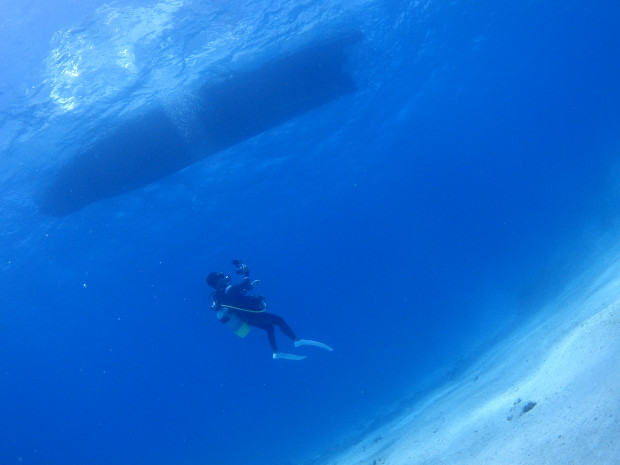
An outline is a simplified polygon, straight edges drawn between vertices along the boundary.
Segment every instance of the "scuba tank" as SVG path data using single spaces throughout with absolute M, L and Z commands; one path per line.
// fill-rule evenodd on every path
M 224 324 L 240 337 L 245 337 L 249 332 L 251 328 L 250 325 L 245 322 L 229 309 L 224 307 L 217 310 L 217 316 L 220 322 Z

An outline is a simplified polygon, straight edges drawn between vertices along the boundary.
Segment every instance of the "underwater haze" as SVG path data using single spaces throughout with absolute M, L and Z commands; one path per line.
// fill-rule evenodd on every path
M 0 0 L 0 300 L 0 464 L 69 465 L 176 464 L 278 465 L 315 463 L 355 441 L 405 405 L 413 405 L 434 388 L 452 380 L 495 343 L 536 316 L 543 303 L 600 257 L 620 234 L 620 3 L 616 0 L 531 2 L 331 0 L 238 2 L 185 0 L 144 1 Z M 334 351 L 295 346 L 277 330 L 280 350 L 308 356 L 304 361 L 274 360 L 264 332 L 255 327 L 242 339 L 217 320 L 204 277 L 221 270 L 238 282 L 232 259 L 243 259 L 271 311 L 285 318 L 299 337 L 326 342 Z

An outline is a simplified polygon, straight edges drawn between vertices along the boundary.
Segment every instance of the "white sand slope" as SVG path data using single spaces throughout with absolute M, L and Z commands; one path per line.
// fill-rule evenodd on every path
M 499 464 L 620 465 L 620 265 L 617 261 L 585 286 L 577 285 L 542 314 L 548 315 L 502 343 L 457 382 L 430 396 L 412 412 L 374 432 L 365 439 L 338 456 L 326 461 L 326 465 L 336 465 Z

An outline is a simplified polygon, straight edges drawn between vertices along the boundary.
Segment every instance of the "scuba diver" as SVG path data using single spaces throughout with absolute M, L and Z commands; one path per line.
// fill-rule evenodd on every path
M 282 317 L 266 312 L 267 306 L 263 297 L 247 293 L 260 283 L 259 279 L 251 281 L 249 268 L 239 260 L 232 260 L 233 264 L 236 268 L 236 273 L 243 276 L 243 281 L 239 284 L 230 284 L 231 278 L 222 272 L 211 272 L 206 279 L 207 284 L 214 289 L 211 308 L 217 312 L 217 316 L 220 321 L 231 329 L 240 337 L 245 337 L 252 326 L 259 328 L 267 332 L 268 340 L 273 352 L 273 359 L 303 360 L 305 356 L 283 353 L 278 350 L 275 338 L 275 325 L 294 342 L 295 347 L 306 346 L 315 346 L 330 351 L 334 350 L 329 346 L 320 342 L 298 338 Z

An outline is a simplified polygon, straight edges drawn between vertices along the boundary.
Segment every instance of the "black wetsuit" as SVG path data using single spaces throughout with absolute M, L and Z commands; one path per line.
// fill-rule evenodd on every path
M 231 285 L 224 289 L 215 291 L 214 296 L 214 300 L 216 304 L 216 309 L 222 307 L 226 307 L 243 321 L 252 326 L 265 330 L 267 333 L 268 339 L 274 353 L 278 352 L 275 336 L 275 326 L 278 326 L 283 333 L 294 341 L 297 337 L 282 317 L 269 313 L 265 312 L 266 306 L 262 296 L 247 295 L 247 291 L 252 290 L 252 285 L 249 277 L 246 277 L 241 284 Z

